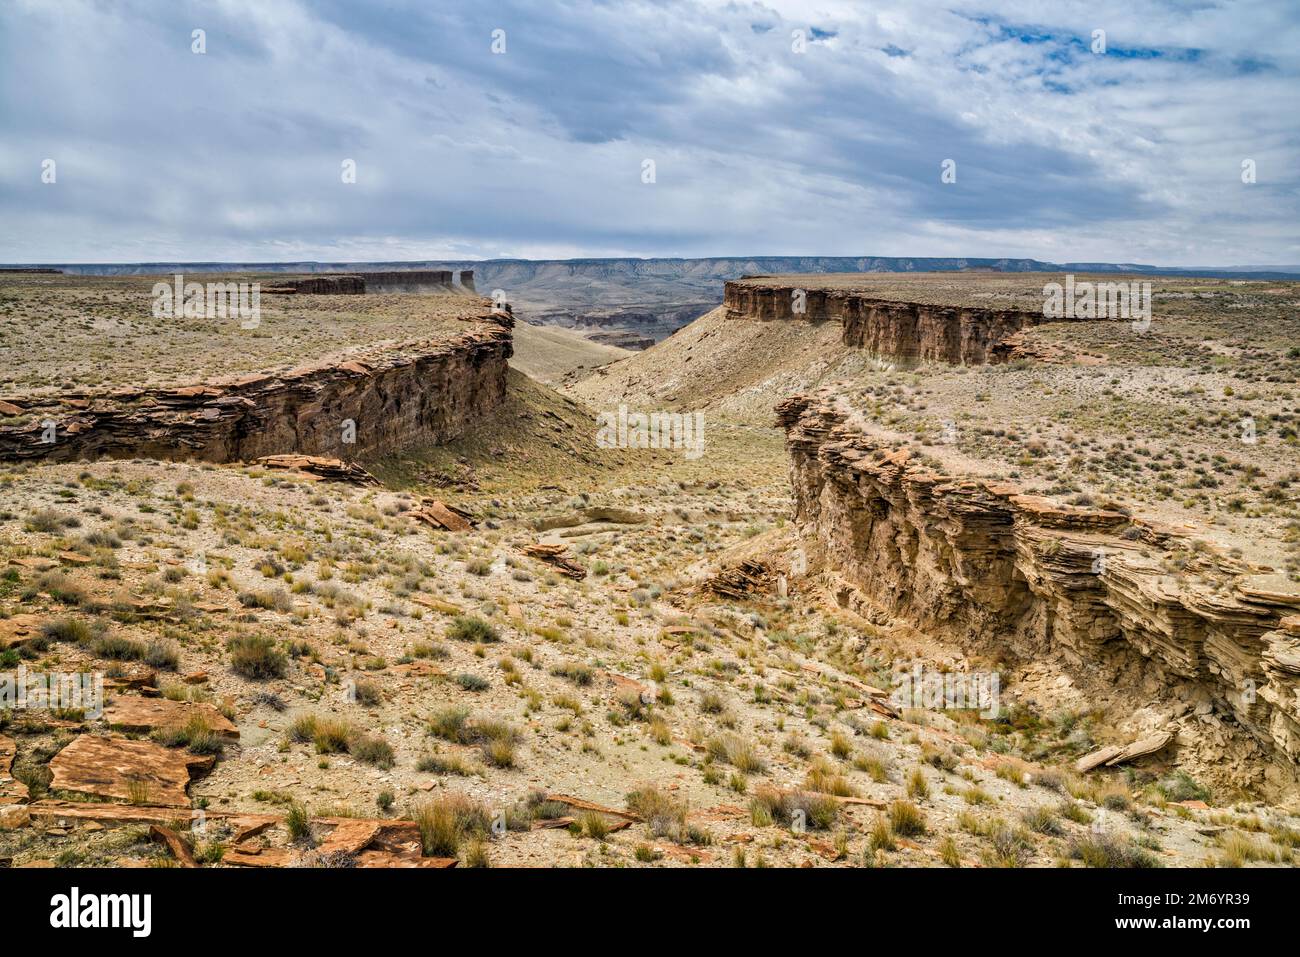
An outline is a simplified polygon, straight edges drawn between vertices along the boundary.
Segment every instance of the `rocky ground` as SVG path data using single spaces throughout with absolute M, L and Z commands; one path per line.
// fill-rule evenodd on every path
M 705 466 L 674 453 L 593 450 L 577 407 L 514 382 L 516 429 L 439 450 L 440 460 L 397 459 L 378 469 L 386 488 L 324 483 L 294 472 L 130 462 L 6 469 L 0 547 L 5 663 L 35 672 L 104 671 L 110 691 L 105 717 L 13 708 L 2 719 L 13 768 L 0 794 L 25 789 L 33 803 L 4 808 L 0 855 L 13 865 L 172 864 L 193 854 L 198 865 L 397 864 L 656 866 L 974 866 L 1287 864 L 1300 837 L 1300 819 L 1156 766 L 1075 773 L 1071 762 L 1092 748 L 1098 728 L 1087 706 L 1045 715 L 1015 701 L 1016 675 L 1006 675 L 1013 704 L 998 715 L 896 708 L 886 700 L 892 655 L 918 653 L 906 632 L 854 619 L 827 598 L 816 576 L 746 582 L 710 588 L 716 569 L 752 555 L 788 555 L 783 465 L 776 433 L 737 425 L 720 430 Z M 474 527 L 450 533 L 411 518 L 423 495 L 435 495 L 472 515 Z M 191 817 L 190 805 L 205 812 L 197 830 L 179 830 L 180 851 L 148 830 L 152 817 Z M 573 573 L 524 552 L 539 542 L 562 546 Z M 548 454 L 571 456 L 568 474 L 555 470 Z M 108 742 L 113 759 L 81 747 Z

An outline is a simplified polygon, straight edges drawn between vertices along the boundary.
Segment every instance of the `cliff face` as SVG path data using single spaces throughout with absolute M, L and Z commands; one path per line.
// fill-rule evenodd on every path
M 363 272 L 359 274 L 364 281 L 364 288 L 367 293 L 395 293 L 428 292 L 453 289 L 453 272 L 449 270 L 399 270 Z
M 1108 691 L 1128 687 L 1143 705 L 1161 698 L 1186 742 L 1227 777 L 1245 781 L 1267 764 L 1274 785 L 1294 784 L 1300 755 L 1300 591 L 1277 576 L 1257 574 L 1226 555 L 1192 549 L 1178 531 L 1115 513 L 1055 504 L 1006 484 L 993 484 L 936 474 L 912 460 L 909 450 L 882 447 L 849 423 L 832 396 L 783 400 L 776 411 L 787 434 L 797 521 L 812 556 L 841 575 L 840 602 L 886 613 L 983 653 L 1059 662 L 1082 687 Z M 1166 560 L 1175 552 L 1193 556 L 1177 575 L 1167 570 Z
M 1001 362 L 1009 358 L 1015 345 L 1012 337 L 1021 330 L 1043 322 L 1042 314 L 1024 311 L 945 306 L 874 298 L 843 290 L 814 289 L 798 290 L 793 286 L 727 282 L 723 301 L 730 319 L 767 320 L 838 321 L 843 325 L 843 344 L 907 364 L 923 361 L 939 361 L 954 364 L 979 364 Z M 803 291 L 804 312 L 794 312 L 798 291 Z
M 44 459 L 62 461 L 103 457 L 142 457 L 219 462 L 252 460 L 258 456 L 295 452 L 355 459 L 418 443 L 442 443 L 459 435 L 476 419 L 492 411 L 505 397 L 508 358 L 512 355 L 511 319 L 487 315 L 468 323 L 464 333 L 451 339 L 359 353 L 342 362 L 304 366 L 282 374 L 260 374 L 172 389 L 141 390 L 123 389 L 105 395 L 63 396 L 18 403 L 31 418 L 25 425 L 0 427 L 0 459 Z M 53 441 L 48 443 L 46 422 L 54 422 Z
M 315 276 L 306 278 L 290 280 L 265 286 L 262 291 L 271 294 L 293 295 L 298 294 L 360 295 L 366 292 L 366 283 L 360 276 Z

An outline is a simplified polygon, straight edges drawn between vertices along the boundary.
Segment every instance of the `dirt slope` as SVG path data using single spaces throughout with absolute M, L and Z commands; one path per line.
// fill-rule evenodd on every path
M 861 369 L 872 361 L 866 354 L 846 348 L 840 342 L 842 331 L 838 323 L 766 323 L 724 319 L 724 310 L 718 307 L 650 349 L 603 368 L 564 391 L 596 408 L 610 408 L 622 403 L 641 409 L 673 408 L 694 411 L 708 410 L 724 418 L 755 424 L 771 425 L 773 404 L 781 398 Z
M 633 354 L 630 350 L 594 342 L 578 333 L 558 327 L 533 325 L 526 322 L 517 322 L 514 332 L 514 356 L 510 365 L 536 380 L 549 384 L 587 375 L 596 367 L 617 361 Z

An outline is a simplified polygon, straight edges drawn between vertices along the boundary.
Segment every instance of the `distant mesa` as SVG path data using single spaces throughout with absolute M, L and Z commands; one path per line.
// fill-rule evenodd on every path
M 320 274 L 274 282 L 262 287 L 262 291 L 274 295 L 351 295 L 397 293 L 422 293 L 461 289 L 475 293 L 473 270 L 460 270 L 458 278 L 455 270 L 394 270 L 390 271 L 373 271 L 356 274 Z
M 365 281 L 360 276 L 315 276 L 309 278 L 295 279 L 264 286 L 261 291 L 271 294 L 290 295 L 299 294 L 326 295 L 363 295 L 367 290 Z

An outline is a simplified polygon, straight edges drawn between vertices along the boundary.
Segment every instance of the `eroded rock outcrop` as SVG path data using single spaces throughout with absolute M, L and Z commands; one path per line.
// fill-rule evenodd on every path
M 122 389 L 106 394 L 76 393 L 14 401 L 27 422 L 0 428 L 0 458 L 63 461 L 104 457 L 144 457 L 229 462 L 293 452 L 352 460 L 418 443 L 440 443 L 455 438 L 477 419 L 495 409 L 505 396 L 508 358 L 512 355 L 511 318 L 505 314 L 485 314 L 468 320 L 465 333 L 443 340 L 358 351 L 343 361 L 304 366 L 284 373 L 259 373 L 178 388 Z
M 794 396 L 777 405 L 779 423 L 786 429 L 796 516 L 806 548 L 843 583 L 837 600 L 891 616 L 980 652 L 1011 655 L 1023 661 L 1054 660 L 1082 686 L 1112 689 L 1128 681 L 1139 694 L 1165 696 L 1175 717 L 1206 722 L 1233 739 L 1211 758 L 1234 779 L 1245 780 L 1267 766 L 1273 785 L 1295 784 L 1300 752 L 1300 589 L 1278 575 L 1262 574 L 1215 548 L 1192 544 L 1184 531 L 1113 512 L 1065 505 L 1022 493 L 1015 485 L 941 475 L 919 462 L 910 449 L 881 444 L 855 425 L 833 394 Z M 1176 573 L 1168 559 L 1177 551 L 1185 564 Z
M 1019 310 L 949 306 L 874 298 L 850 290 L 803 288 L 781 283 L 727 282 L 723 299 L 728 319 L 823 321 L 837 321 L 843 325 L 843 343 L 907 365 L 929 360 L 957 364 L 1001 363 L 1012 356 L 1015 343 L 1011 338 L 1021 330 L 1044 322 L 1041 313 Z M 803 303 L 804 311 L 795 312 L 797 302 Z

